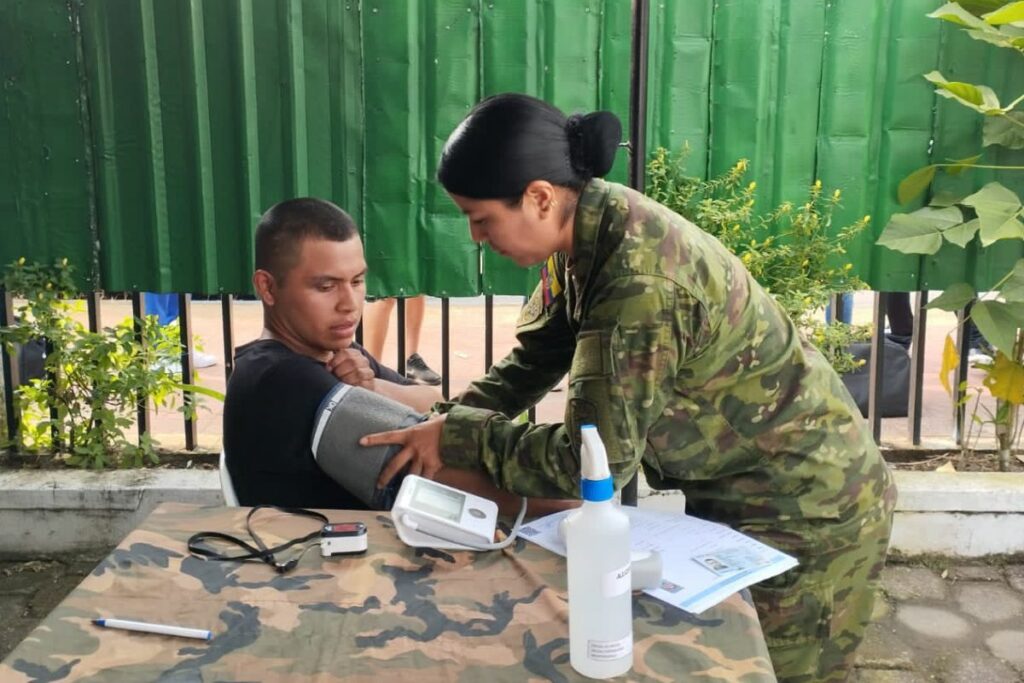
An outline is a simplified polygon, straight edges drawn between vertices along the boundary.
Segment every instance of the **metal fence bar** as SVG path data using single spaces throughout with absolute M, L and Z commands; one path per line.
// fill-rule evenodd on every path
M 881 439 L 882 395 L 882 388 L 884 380 L 884 363 L 886 300 L 884 293 L 880 292 L 874 292 L 873 320 L 874 326 L 870 362 L 868 419 L 875 442 L 879 444 Z
M 194 380 L 193 353 L 194 347 L 192 330 L 191 309 L 192 294 L 182 292 L 178 295 L 179 313 L 179 329 L 181 349 L 180 361 L 182 382 L 190 385 Z M 185 448 L 189 451 L 195 450 L 197 443 L 197 426 L 195 418 L 186 411 L 184 417 Z M 183 391 L 184 405 L 194 407 L 195 403 L 195 393 L 187 389 Z
M 629 185 L 642 193 L 645 186 L 647 101 L 648 79 L 648 46 L 649 4 L 648 0 L 634 0 L 632 22 L 630 100 L 629 135 Z
M 144 327 L 145 309 L 144 294 L 139 291 L 132 291 L 131 296 L 133 316 L 133 326 L 136 342 L 142 348 L 145 344 Z M 139 390 L 137 397 L 137 426 L 140 446 L 144 435 L 149 433 L 149 421 L 148 398 L 144 390 Z
M 234 342 L 233 321 L 232 294 L 221 294 L 221 310 L 224 354 L 225 381 L 229 380 L 233 372 L 235 359 L 234 352 L 235 346 Z
M 396 369 L 399 374 L 404 376 L 406 372 L 406 323 L 405 302 L 405 298 L 397 298 L 396 306 L 397 312 L 397 357 Z
M 442 382 L 441 389 L 443 397 L 447 400 L 450 396 L 450 372 L 451 368 L 450 355 L 450 299 L 444 296 L 441 300 L 442 328 L 442 361 L 441 370 Z
M 102 297 L 100 291 L 92 291 L 85 294 L 87 309 L 88 329 L 94 333 L 98 333 L 102 326 L 102 319 L 100 306 Z
M 494 322 L 494 299 L 493 295 L 486 295 L 484 304 L 485 306 L 485 354 L 484 356 L 485 364 L 484 372 L 487 373 L 493 364 L 493 354 L 494 332 L 493 328 Z
M 3 394 L 7 427 L 7 437 L 10 443 L 9 448 L 13 451 L 17 450 L 20 421 L 20 417 L 16 409 L 14 391 L 20 380 L 17 369 L 9 352 L 7 344 L 0 344 L 0 365 L 2 365 L 3 385 Z M 0 284 L 0 325 L 8 327 L 14 324 L 13 296 Z
M 642 193 L 645 186 L 648 65 L 648 48 L 649 4 L 648 0 L 634 0 L 632 21 L 629 138 L 629 185 Z M 638 501 L 638 475 L 635 474 L 632 478 L 622 489 L 620 499 L 623 505 L 636 506 Z
M 956 444 L 962 446 L 965 438 L 964 429 L 966 418 L 966 402 L 963 395 L 969 365 L 967 357 L 968 352 L 967 327 L 965 321 L 970 312 L 965 308 L 958 312 L 958 325 L 956 335 L 956 347 L 959 357 L 953 390 L 953 399 L 954 417 L 953 436 Z
M 50 402 L 49 411 L 49 415 L 51 422 L 50 430 L 51 434 L 52 447 L 55 452 L 60 451 L 62 444 L 60 429 L 60 412 L 55 400 L 55 392 L 59 378 L 52 368 L 46 368 L 45 375 L 49 385 L 48 397 Z M 52 340 L 44 337 L 44 368 L 46 360 L 53 354 L 54 350 Z
M 844 296 L 841 294 L 835 294 L 832 299 L 832 319 L 835 321 L 843 321 L 846 313 Z
M 916 297 L 912 332 L 911 355 L 911 370 L 908 403 L 908 429 L 912 444 L 916 446 L 921 444 L 922 412 L 923 407 L 922 403 L 926 338 L 928 291 L 923 290 L 918 292 Z

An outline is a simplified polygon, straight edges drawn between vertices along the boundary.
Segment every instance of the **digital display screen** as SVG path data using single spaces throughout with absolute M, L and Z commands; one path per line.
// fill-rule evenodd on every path
M 434 485 L 424 480 L 418 480 L 413 494 L 412 501 L 415 507 L 423 511 L 453 522 L 459 522 L 466 498 L 464 494 Z

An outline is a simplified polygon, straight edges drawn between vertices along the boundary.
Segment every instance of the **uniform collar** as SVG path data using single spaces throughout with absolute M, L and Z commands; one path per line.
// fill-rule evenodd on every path
M 570 261 L 571 267 L 569 272 L 581 290 L 590 278 L 591 271 L 598 257 L 598 242 L 604 215 L 610 192 L 610 185 L 602 179 L 593 179 L 582 189 L 575 212 L 573 242 L 573 253 Z

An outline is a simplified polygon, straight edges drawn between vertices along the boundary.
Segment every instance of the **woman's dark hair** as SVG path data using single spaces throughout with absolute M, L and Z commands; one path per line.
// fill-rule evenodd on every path
M 490 97 L 477 104 L 449 137 L 443 150 L 438 171 L 438 179 L 448 192 L 475 199 L 495 199 L 518 200 L 530 182 L 541 179 L 579 192 L 591 178 L 604 176 L 611 169 L 621 137 L 621 123 L 615 115 L 606 111 L 567 117 L 558 109 L 541 100 L 521 94 L 507 93 Z

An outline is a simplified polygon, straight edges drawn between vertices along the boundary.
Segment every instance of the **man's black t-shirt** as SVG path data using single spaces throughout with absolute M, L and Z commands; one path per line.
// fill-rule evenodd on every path
M 224 445 L 228 470 L 241 505 L 271 504 L 281 506 L 344 509 L 365 509 L 365 505 L 326 475 L 317 465 L 311 451 L 312 433 L 317 410 L 322 400 L 340 381 L 323 364 L 307 356 L 294 352 L 276 340 L 257 340 L 237 348 L 234 370 L 228 383 L 224 409 Z M 390 369 L 382 366 L 359 345 L 352 346 L 367 358 L 376 377 L 399 384 L 409 384 L 408 380 Z

